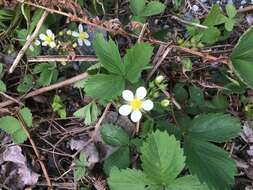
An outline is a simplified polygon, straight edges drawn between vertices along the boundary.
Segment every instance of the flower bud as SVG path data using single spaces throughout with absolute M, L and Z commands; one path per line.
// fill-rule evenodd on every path
M 159 92 L 155 92 L 153 95 L 153 98 L 158 98 L 159 96 Z
M 156 84 L 160 84 L 164 79 L 164 76 L 160 75 L 155 78 L 155 82 Z
M 71 35 L 72 34 L 71 30 L 67 30 L 66 34 L 67 32 L 67 35 Z
M 59 36 L 63 36 L 63 32 L 61 30 L 59 33 Z
M 77 43 L 73 43 L 72 47 L 75 48 L 77 47 Z
M 160 103 L 162 107 L 168 107 L 170 104 L 171 103 L 170 100 L 166 99 L 165 99 L 160 102 Z

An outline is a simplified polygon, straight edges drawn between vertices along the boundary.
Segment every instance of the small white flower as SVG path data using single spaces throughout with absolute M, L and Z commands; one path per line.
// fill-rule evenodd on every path
M 119 108 L 119 113 L 124 116 L 128 116 L 131 112 L 131 116 L 130 117 L 133 122 L 137 122 L 141 119 L 142 115 L 141 111 L 148 111 L 152 110 L 154 105 L 152 101 L 148 99 L 148 100 L 143 99 L 145 98 L 147 94 L 147 90 L 143 87 L 139 87 L 136 91 L 135 96 L 132 91 L 128 90 L 124 90 L 122 93 L 122 95 L 123 99 L 127 101 L 127 104 L 123 105 Z
M 84 43 L 86 46 L 90 46 L 91 44 L 91 42 L 87 39 L 89 38 L 89 34 L 88 33 L 83 31 L 83 27 L 82 24 L 78 24 L 80 25 L 78 26 L 79 32 L 74 31 L 73 33 L 72 31 L 72 36 L 76 37 L 78 38 L 78 42 L 79 46 L 83 46 Z
M 37 47 L 38 46 L 40 45 L 40 41 L 36 39 L 29 47 L 30 50 L 33 51 L 34 51 L 34 43 Z M 29 34 L 26 38 L 26 40 L 29 40 L 31 36 Z
M 55 40 L 55 36 L 51 30 L 47 29 L 46 32 L 46 34 L 40 34 L 39 37 L 43 42 L 42 41 L 42 46 L 48 46 L 52 48 L 55 48 L 56 46 Z

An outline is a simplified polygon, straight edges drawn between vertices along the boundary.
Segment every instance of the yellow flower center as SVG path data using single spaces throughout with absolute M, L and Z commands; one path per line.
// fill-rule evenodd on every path
M 53 40 L 54 39 L 50 36 L 46 36 L 45 40 L 47 43 L 51 43 Z
M 130 106 L 131 106 L 133 110 L 138 110 L 142 108 L 142 101 L 139 99 L 138 98 L 134 98 L 131 102 L 130 100 Z
M 88 38 L 88 34 L 85 32 L 80 32 L 79 34 L 79 38 L 80 40 L 84 40 Z

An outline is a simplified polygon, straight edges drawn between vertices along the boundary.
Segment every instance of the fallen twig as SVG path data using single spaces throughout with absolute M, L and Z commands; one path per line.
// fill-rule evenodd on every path
M 47 182 L 48 188 L 50 190 L 54 189 L 52 188 L 52 184 L 50 179 L 46 168 L 44 164 L 41 160 L 41 157 L 35 143 L 32 138 L 29 132 L 26 127 L 24 120 L 21 114 L 18 114 L 18 118 L 20 122 L 20 125 L 23 130 L 26 134 L 31 144 L 35 154 L 37 158 L 42 170 Z
M 58 83 L 45 87 L 35 90 L 29 93 L 23 97 L 21 98 L 24 99 L 25 99 L 42 94 L 46 92 L 60 88 L 64 86 L 67 86 L 81 80 L 85 79 L 88 75 L 86 72 L 84 73 L 83 73 L 74 77 Z M 12 100 L 10 100 L 0 103 L 0 108 L 2 108 L 10 105 L 16 102 Z
M 68 57 L 70 56 L 57 55 L 51 56 L 53 55 L 46 55 L 48 56 L 44 56 L 28 57 L 27 60 L 29 62 L 34 62 L 32 63 L 39 62 L 72 62 L 76 61 L 91 62 L 95 62 L 99 60 L 94 56 L 90 55 L 77 55 L 73 58 Z
M 22 58 L 26 51 L 29 47 L 33 41 L 34 41 L 38 34 L 48 14 L 47 10 L 46 12 L 45 10 L 41 17 L 33 33 L 30 37 L 26 42 L 22 48 L 19 52 L 17 56 L 9 70 L 9 73 L 12 73 Z
M 192 26 L 197 27 L 203 29 L 208 29 L 208 27 L 197 23 L 195 23 L 188 21 L 182 19 L 178 17 L 173 15 L 171 18 L 176 20 L 182 23 Z

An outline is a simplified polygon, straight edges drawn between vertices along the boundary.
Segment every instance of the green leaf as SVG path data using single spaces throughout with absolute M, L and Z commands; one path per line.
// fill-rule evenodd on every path
M 173 91 L 175 95 L 176 100 L 181 103 L 187 100 L 188 98 L 188 93 L 184 87 L 184 84 L 177 83 L 174 88 Z
M 189 101 L 197 105 L 203 105 L 205 101 L 204 96 L 202 89 L 196 86 L 190 86 L 189 89 L 190 96 L 190 100 Z
M 207 17 L 203 23 L 203 25 L 210 26 L 214 26 L 219 25 L 225 23 L 226 19 L 226 17 L 225 16 L 221 14 L 221 10 L 219 5 L 218 4 L 214 4 L 216 5 L 213 5 Z
M 23 81 L 18 85 L 17 90 L 18 92 L 22 92 L 22 93 L 26 92 L 33 87 L 33 76 L 29 74 L 27 75 L 25 75 Z
M 110 187 L 110 190 L 146 190 L 146 187 L 145 187 L 148 183 L 146 178 L 143 172 L 133 169 L 120 170 L 118 169 L 113 169 L 110 174 L 110 176 L 108 179 L 108 183 Z
M 113 40 L 106 41 L 103 36 L 102 34 L 96 34 L 95 38 L 93 42 L 93 45 L 97 56 L 102 65 L 110 72 L 119 75 L 123 75 L 125 70 L 124 71 L 124 66 L 121 59 L 118 48 Z
M 91 102 L 91 103 L 87 105 L 82 108 L 78 109 L 74 114 L 74 116 L 79 118 L 84 119 L 84 123 L 87 125 L 89 125 L 93 123 L 97 120 L 97 118 L 100 113 L 100 111 L 97 106 L 95 102 Z
M 217 42 L 220 36 L 220 34 L 221 34 L 219 29 L 215 27 L 210 26 L 207 30 L 206 28 L 202 33 L 201 40 L 203 43 L 211 44 Z
M 1 79 L 0 81 L 0 92 L 6 92 L 7 88 L 6 90 L 6 86 L 5 84 Z
M 54 112 L 57 112 L 60 117 L 61 118 L 65 119 L 66 117 L 66 112 L 64 103 L 62 101 L 60 96 L 56 95 L 55 95 L 53 100 L 52 107 Z
M 33 15 L 31 23 L 29 26 L 28 34 L 31 34 L 37 25 L 39 20 L 40 20 L 41 17 L 44 11 L 45 10 L 40 9 L 36 9 Z
M 234 49 L 230 57 L 231 61 L 231 65 L 236 75 L 246 84 L 251 88 L 253 88 L 253 40 L 253 29 L 252 27 L 249 29 L 242 35 Z
M 113 153 L 106 159 L 104 163 L 103 168 L 106 174 L 109 175 L 112 168 L 117 167 L 119 169 L 123 169 L 127 168 L 130 164 L 130 156 L 129 147 L 125 146 L 123 147 L 121 147 Z
M 149 180 L 153 182 L 158 185 L 166 185 L 170 183 L 177 177 L 184 167 L 185 158 L 183 155 L 183 151 L 180 147 L 180 142 L 176 140 L 174 136 L 170 136 L 165 132 L 156 131 L 155 133 L 150 134 L 146 141 L 141 148 L 141 157 L 142 165 L 143 169 Z
M 190 170 L 193 175 L 197 175 L 201 183 L 206 183 L 210 189 L 221 190 L 230 190 L 234 182 L 234 177 L 236 174 L 236 168 L 233 160 L 230 158 L 228 153 L 212 144 L 204 141 L 197 138 L 186 137 L 184 144 L 184 149 L 186 157 L 186 163 Z
M 200 183 L 197 177 L 193 176 L 185 176 L 174 180 L 174 181 L 167 186 L 167 189 L 170 190 L 209 190 L 207 186 Z
M 236 16 L 237 12 L 237 11 L 234 5 L 230 3 L 231 4 L 227 4 L 225 8 L 226 10 L 226 12 L 229 18 L 234 18 Z
M 77 182 L 78 181 L 83 177 L 85 176 L 86 168 L 85 169 L 86 165 L 86 157 L 84 153 L 82 152 L 81 151 L 79 158 L 80 159 L 75 160 L 74 178 Z
M 134 15 L 140 15 L 142 12 L 145 6 L 146 0 L 130 0 L 130 7 Z
M 164 4 L 157 1 L 152 1 L 148 3 L 141 12 L 140 16 L 151 16 L 162 13 L 163 11 L 164 13 L 165 8 L 166 8 Z
M 86 82 L 85 91 L 88 94 L 86 95 L 96 99 L 107 99 L 105 100 L 113 99 L 120 95 L 121 94 L 125 87 L 125 80 L 120 76 L 114 75 L 99 74 L 92 76 L 88 77 Z
M 32 127 L 33 123 L 32 124 L 33 119 L 31 111 L 29 108 L 25 107 L 26 108 L 22 108 L 19 112 L 21 115 L 23 119 L 28 127 Z
M 126 54 L 124 58 L 125 69 L 126 71 L 126 77 L 129 81 L 133 83 L 137 82 L 140 77 L 142 71 L 147 68 L 148 65 L 150 61 L 153 51 L 153 47 L 148 44 L 144 43 L 137 43 L 139 44 L 135 44 L 131 49 L 128 49 Z
M 107 144 L 113 146 L 119 146 L 128 145 L 129 143 L 129 137 L 127 133 L 120 127 L 115 125 L 109 124 L 103 124 L 100 130 L 103 141 Z
M 189 130 L 189 135 L 206 141 L 221 142 L 223 142 L 231 139 L 238 136 L 241 130 L 241 126 L 240 121 L 239 119 L 226 114 L 218 113 L 213 113 L 209 114 L 205 114 L 195 117 L 192 123 L 192 127 Z
M 232 31 L 235 24 L 236 23 L 235 20 L 231 19 L 227 19 L 227 21 L 225 23 L 225 29 L 230 32 L 231 31 Z
M 3 65 L 4 64 L 0 63 L 0 75 L 3 71 Z
M 27 140 L 27 136 L 26 134 L 21 127 L 19 121 L 15 118 L 11 116 L 7 116 L 0 118 L 0 129 L 4 130 L 4 131 L 10 135 L 14 143 L 18 144 L 22 143 Z

